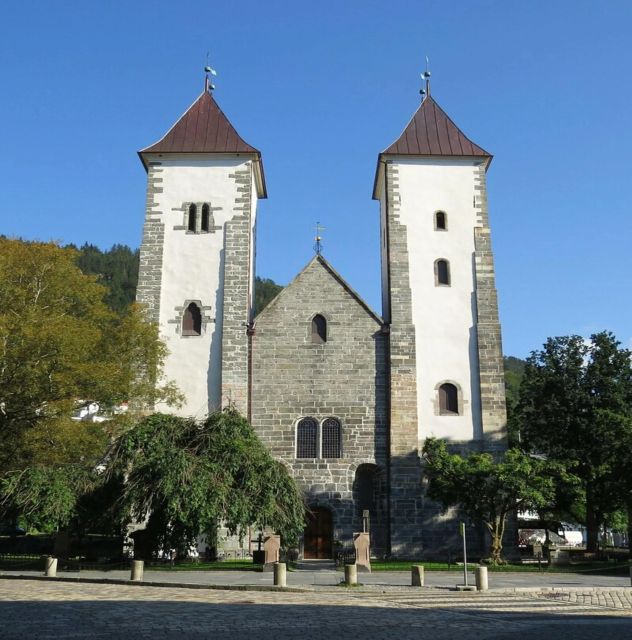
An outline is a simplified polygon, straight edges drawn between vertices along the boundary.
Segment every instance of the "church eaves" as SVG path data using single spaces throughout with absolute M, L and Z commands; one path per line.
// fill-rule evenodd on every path
M 152 145 L 138 152 L 146 169 L 146 154 L 182 154 L 186 153 L 199 154 L 246 154 L 253 155 L 260 174 L 260 182 L 259 197 L 266 198 L 266 192 L 261 155 L 260 151 L 244 141 L 222 111 L 209 91 L 205 90 L 189 108 L 161 139 Z
M 378 178 L 384 156 L 458 157 L 478 157 L 483 158 L 487 169 L 492 159 L 492 155 L 470 140 L 456 125 L 431 96 L 427 95 L 398 139 L 380 154 L 375 178 L 374 191 L 374 198 L 378 199 Z

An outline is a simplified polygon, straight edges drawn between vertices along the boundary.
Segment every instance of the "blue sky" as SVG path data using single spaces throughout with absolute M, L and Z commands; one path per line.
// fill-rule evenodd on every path
M 135 152 L 160 138 L 201 91 L 207 50 L 218 73 L 215 97 L 244 139 L 263 151 L 269 198 L 259 206 L 258 274 L 285 284 L 311 259 L 315 221 L 324 224 L 324 255 L 379 313 L 379 207 L 370 198 L 377 154 L 397 137 L 419 104 L 419 76 L 427 54 L 431 61 L 433 96 L 469 137 L 495 155 L 488 175 L 491 219 L 505 354 L 524 356 L 550 336 L 610 329 L 626 344 L 632 344 L 631 162 L 632 128 L 630 122 L 632 1 L 517 1 L 513 0 L 256 2 L 147 1 L 121 2 L 25 2 L 4 5 L 0 31 L 2 73 L 0 180 L 0 233 L 80 244 L 88 241 L 106 248 L 117 242 L 139 246 L 144 211 L 145 174 Z

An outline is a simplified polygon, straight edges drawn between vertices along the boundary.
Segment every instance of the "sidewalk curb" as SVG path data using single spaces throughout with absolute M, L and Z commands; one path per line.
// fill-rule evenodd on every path
M 281 587 L 270 585 L 224 585 L 202 584 L 170 582 L 149 582 L 102 578 L 60 577 L 33 576 L 27 575 L 9 575 L 0 573 L 0 580 L 12 580 L 33 581 L 95 584 L 106 584 L 136 587 L 179 588 L 197 590 L 249 591 L 268 592 L 305 593 L 310 593 L 311 590 L 295 587 Z

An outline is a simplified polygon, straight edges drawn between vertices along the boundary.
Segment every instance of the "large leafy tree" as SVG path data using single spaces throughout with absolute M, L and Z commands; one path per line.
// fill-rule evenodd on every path
M 160 548 L 185 550 L 201 533 L 213 536 L 220 521 L 233 533 L 251 525 L 269 526 L 282 535 L 285 544 L 294 545 L 304 526 L 305 509 L 301 491 L 283 464 L 272 457 L 248 423 L 235 409 L 229 409 L 211 414 L 203 423 L 171 415 L 157 414 L 146 417 L 119 438 L 110 451 L 107 474 L 110 479 L 125 478 L 120 506 L 126 522 L 146 522 L 147 545 L 153 554 Z
M 574 510 L 583 514 L 588 533 L 587 548 L 592 551 L 597 549 L 599 527 L 620 505 L 629 472 L 623 473 L 629 456 L 627 446 L 631 442 L 632 392 L 632 367 L 630 350 L 624 349 L 611 333 L 603 332 L 591 336 L 589 342 L 578 336 L 551 338 L 545 343 L 542 350 L 533 352 L 527 361 L 515 414 L 519 426 L 522 445 L 528 450 L 546 455 L 548 459 L 558 461 L 579 480 L 584 503 Z
M 502 459 L 496 460 L 490 453 L 473 453 L 466 457 L 449 452 L 443 440 L 428 438 L 423 446 L 423 457 L 425 461 L 425 475 L 428 482 L 427 493 L 428 497 L 441 503 L 445 508 L 456 507 L 474 521 L 482 523 L 490 535 L 491 543 L 490 561 L 494 564 L 502 563 L 503 539 L 508 515 L 519 510 L 539 509 L 549 504 L 555 496 L 554 469 L 545 461 L 531 457 L 516 449 L 511 449 L 505 453 Z
M 76 251 L 49 243 L 26 242 L 1 238 L 0 243 L 0 472 L 61 458 L 60 452 L 65 449 L 71 460 L 76 457 L 76 444 L 86 455 L 89 441 L 97 431 L 78 424 L 75 429 L 70 428 L 69 417 L 81 401 L 98 401 L 103 407 L 114 406 L 126 401 L 141 406 L 161 399 L 176 400 L 175 390 L 171 385 L 157 384 L 165 350 L 158 338 L 156 327 L 143 321 L 141 310 L 133 306 L 123 318 L 111 311 L 103 301 L 107 290 L 92 276 L 84 275 L 76 265 Z

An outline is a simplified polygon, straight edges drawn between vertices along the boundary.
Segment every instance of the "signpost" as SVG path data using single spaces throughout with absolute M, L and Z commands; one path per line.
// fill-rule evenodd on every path
M 467 562 L 466 536 L 465 533 L 465 523 L 460 521 L 459 528 L 460 534 L 463 539 L 463 546 L 464 568 L 464 583 L 465 587 L 468 587 Z

